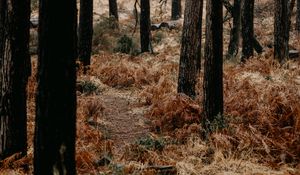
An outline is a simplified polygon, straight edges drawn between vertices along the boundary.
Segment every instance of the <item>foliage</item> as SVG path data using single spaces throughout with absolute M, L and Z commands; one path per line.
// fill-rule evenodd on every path
M 124 35 L 117 41 L 117 45 L 114 50 L 116 52 L 124 53 L 133 55 L 137 55 L 139 52 L 139 51 L 137 48 L 136 43 L 134 43 L 134 40 L 126 35 Z
M 87 95 L 90 95 L 94 93 L 97 93 L 98 87 L 96 84 L 91 81 L 85 80 L 81 81 L 80 80 L 77 84 L 77 90 Z

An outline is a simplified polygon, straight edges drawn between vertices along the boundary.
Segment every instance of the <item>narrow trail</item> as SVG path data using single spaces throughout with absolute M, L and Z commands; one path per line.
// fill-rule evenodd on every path
M 110 89 L 110 90 L 100 95 L 99 95 L 104 105 L 104 110 L 103 115 L 100 119 L 104 124 L 104 128 L 102 128 L 102 132 L 104 133 L 108 139 L 113 140 L 114 147 L 118 153 L 122 152 L 126 145 L 133 143 L 138 139 L 148 134 L 149 131 L 145 122 L 148 121 L 144 118 L 144 114 L 147 108 L 137 105 L 139 99 L 129 91 Z

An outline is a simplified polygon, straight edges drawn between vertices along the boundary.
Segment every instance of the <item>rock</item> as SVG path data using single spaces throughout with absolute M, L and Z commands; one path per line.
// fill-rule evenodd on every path
M 289 50 L 289 58 L 292 59 L 300 57 L 299 56 L 299 51 L 297 50 Z

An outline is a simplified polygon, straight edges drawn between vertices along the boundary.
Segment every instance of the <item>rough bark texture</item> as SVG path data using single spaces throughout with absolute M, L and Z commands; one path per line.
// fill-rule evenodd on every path
M 296 29 L 299 33 L 300 31 L 300 0 L 297 0 L 297 1 L 296 5 L 297 3 L 296 7 L 297 5 L 296 14 Z
M 150 16 L 150 4 L 149 0 L 141 0 L 141 6 L 140 23 L 140 32 L 141 52 L 149 52 L 150 50 L 150 31 L 151 27 Z
M 26 108 L 26 87 L 30 68 L 29 65 L 30 61 L 29 50 L 29 38 L 30 0 L 18 0 L 14 1 L 10 0 L 0 0 L 0 160 L 15 153 L 20 153 L 25 156 L 27 149 Z
M 183 93 L 195 99 L 196 93 L 195 89 L 200 70 L 201 64 L 201 48 L 202 22 L 203 0 L 187 0 L 186 3 L 185 13 L 184 18 L 183 31 L 182 35 L 181 48 L 180 63 L 179 68 L 178 89 L 178 93 Z
M 75 137 L 76 131 L 75 127 L 76 121 L 76 95 L 75 91 L 76 77 L 75 61 L 76 55 L 76 24 L 77 20 L 76 11 L 76 0 L 63 1 L 57 0 L 40 0 L 39 23 L 39 43 L 38 66 L 38 83 L 36 105 L 36 123 L 34 143 L 34 174 L 38 175 L 57 174 L 71 175 L 76 174 L 75 167 Z
M 206 32 L 205 55 L 204 71 L 203 94 L 203 101 L 204 121 L 213 121 L 218 114 L 223 114 L 223 25 L 222 0 L 207 0 L 207 7 L 206 12 L 207 10 L 206 23 Z M 204 122 L 206 129 L 209 129 L 209 123 Z
M 242 13 L 241 17 L 242 29 L 242 40 L 243 38 L 242 45 L 242 60 L 243 62 L 250 57 L 253 56 L 253 48 L 254 28 L 254 18 L 253 14 L 254 10 L 254 0 L 243 0 L 242 3 Z
M 181 4 L 181 0 L 172 0 L 172 8 L 171 13 L 172 11 L 171 15 L 171 19 L 174 20 L 179 20 L 177 19 L 181 18 L 182 11 Z
M 83 64 L 84 68 L 84 74 L 86 71 L 86 66 L 89 66 L 90 64 L 91 55 L 92 47 L 93 25 L 93 0 L 80 0 L 80 15 L 79 26 L 78 51 L 78 55 L 80 60 Z
M 118 9 L 117 0 L 109 0 L 109 15 L 110 17 L 114 17 L 117 22 L 119 19 L 118 13 Z
M 233 11 L 232 15 L 233 19 L 233 26 L 230 33 L 230 42 L 228 47 L 228 51 L 227 58 L 231 58 L 235 57 L 238 53 L 239 47 L 240 31 L 241 21 L 241 0 L 234 0 Z
M 289 33 L 289 23 L 288 10 L 289 12 L 288 0 L 276 0 L 275 3 L 275 10 L 274 29 L 274 58 L 281 62 L 282 62 L 288 57 L 289 49 L 288 51 Z

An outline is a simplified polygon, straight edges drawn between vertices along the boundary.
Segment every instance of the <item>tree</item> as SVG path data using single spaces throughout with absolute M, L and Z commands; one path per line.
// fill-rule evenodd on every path
M 140 32 L 141 52 L 149 52 L 150 50 L 150 14 L 150 4 L 149 0 L 141 0 L 140 4 L 141 6 L 140 23 Z
M 180 63 L 179 68 L 178 89 L 178 93 L 183 93 L 195 99 L 196 93 L 195 89 L 201 66 L 201 52 L 202 26 L 202 22 L 203 0 L 187 0 L 186 3 L 184 19 L 182 38 L 181 45 Z
M 241 17 L 241 0 L 234 0 L 233 11 L 232 15 L 233 19 L 233 26 L 230 33 L 230 42 L 229 42 L 227 58 L 231 58 L 236 56 L 238 54 L 239 46 L 240 33 Z
M 174 20 L 179 20 L 177 19 L 181 18 L 181 10 L 182 12 L 181 8 L 182 10 L 181 5 L 181 0 L 172 0 L 172 8 L 171 13 L 172 11 L 171 15 L 171 19 Z
M 254 40 L 253 42 L 254 34 L 254 18 L 253 14 L 254 10 L 254 0 L 243 0 L 242 3 L 242 13 L 241 17 L 242 33 L 242 40 L 243 38 L 242 45 L 242 62 L 247 61 L 245 60 L 252 56 L 253 56 L 253 50 Z
M 289 12 L 288 0 L 276 0 L 275 3 L 275 16 L 274 23 L 275 21 L 274 28 L 274 58 L 281 62 L 282 62 L 288 57 L 289 49 L 288 51 L 289 33 L 289 20 L 288 14 L 289 16 L 288 10 Z
M 300 0 L 297 0 L 297 1 L 296 5 L 297 3 L 296 16 L 296 29 L 299 33 L 300 31 Z
M 14 1 L 10 0 L 0 0 L 0 136 L 1 134 L 0 143 L 0 159 L 6 158 L 6 157 L 16 153 L 21 153 L 21 155 L 25 155 L 27 151 L 27 129 L 26 121 L 27 123 L 26 104 L 26 89 L 28 77 L 30 73 L 29 37 L 30 5 L 30 0 L 24 0 Z
M 78 55 L 80 60 L 83 64 L 84 68 L 84 73 L 86 73 L 87 68 L 90 64 L 91 55 L 92 47 L 93 26 L 93 0 L 80 0 L 80 18 L 79 22 L 78 49 Z
M 223 23 L 222 0 L 207 0 L 206 29 L 205 55 L 204 71 L 203 94 L 203 112 L 204 118 L 203 122 L 205 127 L 207 131 L 210 131 L 210 127 L 209 123 L 215 120 L 216 117 L 223 114 Z
M 37 77 L 38 81 L 36 104 L 36 122 L 34 144 L 34 174 L 38 175 L 45 174 L 76 174 L 75 163 L 76 107 L 76 93 L 75 89 L 76 79 L 76 71 L 75 64 L 77 43 L 76 42 L 77 34 L 76 36 L 77 19 L 76 0 L 63 1 L 57 0 L 40 0 L 39 17 L 39 36 L 38 73 Z
M 119 20 L 118 13 L 118 11 L 117 0 L 109 0 L 109 16 L 112 17 L 117 21 Z

